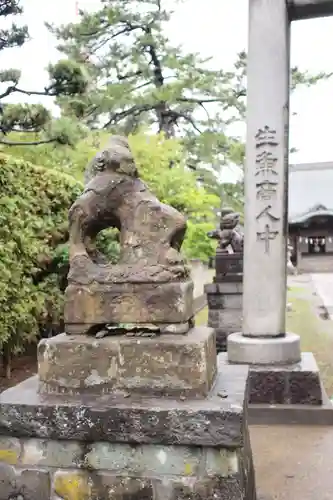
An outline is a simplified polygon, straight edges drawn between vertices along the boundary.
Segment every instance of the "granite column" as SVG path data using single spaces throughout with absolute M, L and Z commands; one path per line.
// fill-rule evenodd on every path
M 229 361 L 234 362 L 258 364 L 287 364 L 300 362 L 300 345 L 298 335 L 285 334 L 286 296 L 286 267 L 288 219 L 288 137 L 289 133 L 290 23 L 285 0 L 249 0 L 249 41 L 247 74 L 248 82 L 247 105 L 247 129 L 245 183 L 245 235 L 244 258 L 243 303 L 243 332 L 230 335 L 228 341 L 228 351 Z

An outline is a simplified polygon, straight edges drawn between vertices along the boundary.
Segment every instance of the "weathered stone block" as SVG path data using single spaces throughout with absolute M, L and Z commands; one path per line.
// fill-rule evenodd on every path
M 99 473 L 97 481 L 95 481 L 96 487 L 99 490 L 100 494 L 99 498 L 103 498 L 107 499 L 112 498 L 124 500 L 155 500 L 153 484 L 152 480 L 147 478 L 117 477 L 112 474 L 105 473 Z
M 96 328 L 96 325 L 128 323 L 142 324 L 185 323 L 193 316 L 193 281 L 180 282 L 165 283 L 130 283 L 106 285 L 96 284 L 86 285 L 71 285 L 66 289 L 65 306 L 65 329 L 68 334 L 84 334 Z
M 132 393 L 124 398 L 122 394 L 94 395 L 90 397 L 42 395 L 38 394 L 38 377 L 33 377 L 0 394 L 0 434 L 9 437 L 23 437 L 58 440 L 82 441 L 91 443 L 99 441 L 140 444 L 206 446 L 236 448 L 242 445 L 243 433 L 242 429 L 245 386 L 248 375 L 248 366 L 225 364 L 220 371 L 208 397 L 194 401 L 187 397 L 184 401 L 180 400 L 136 395 Z
M 216 345 L 217 353 L 227 352 L 227 344 L 228 332 L 226 332 L 223 328 L 221 329 L 217 328 L 215 329 L 216 337 Z
M 284 372 L 270 371 L 268 366 L 264 372 L 251 371 L 249 375 L 250 395 L 250 402 L 252 403 L 259 404 L 264 402 L 268 404 L 283 404 L 285 399 L 286 389 L 286 378 Z
M 62 499 L 75 500 L 95 500 L 96 496 L 93 496 L 93 485 L 91 481 L 89 473 L 82 471 L 64 471 L 60 470 L 55 472 L 53 480 L 53 494 Z
M 302 371 L 300 373 L 294 372 L 288 376 L 289 388 L 289 402 L 292 404 L 301 404 L 320 405 L 323 403 L 322 390 L 319 370 L 310 371 L 304 366 Z
M 227 352 L 227 339 L 230 334 L 242 330 L 242 309 L 224 309 L 220 310 L 214 309 L 209 309 L 208 314 L 208 326 L 214 328 L 216 336 L 216 345 L 217 353 L 223 352 Z
M 25 465 L 35 464 L 40 466 L 63 467 L 73 467 L 80 466 L 82 462 L 82 448 L 79 443 L 68 441 L 52 441 L 39 439 L 22 440 L 22 453 L 20 461 L 20 464 Z
M 51 484 L 49 472 L 44 469 L 34 468 L 32 463 L 32 468 L 18 468 L 0 462 L 0 500 L 6 500 L 17 499 L 21 496 L 25 500 L 49 500 L 50 496 Z
M 243 286 L 242 282 L 238 282 L 224 281 L 225 282 L 218 283 L 214 283 L 206 284 L 204 288 L 204 290 L 207 295 L 210 294 L 242 294 L 243 292 Z
M 203 455 L 201 447 L 179 446 L 166 446 L 150 445 L 134 446 L 122 444 L 104 443 L 96 443 L 89 446 L 89 451 L 85 456 L 84 466 L 90 469 L 96 470 L 101 469 L 122 473 L 134 476 L 139 475 L 143 477 L 148 476 L 162 475 L 166 476 L 173 475 L 185 475 L 194 476 L 198 474 L 203 461 Z
M 321 405 L 323 401 L 322 391 L 319 370 L 312 353 L 302 353 L 302 358 L 301 362 L 295 365 L 281 366 L 251 366 L 249 376 L 249 402 L 253 404 L 298 404 Z
M 243 255 L 239 253 L 229 254 L 224 251 L 221 252 L 218 248 L 216 254 L 215 260 L 216 278 L 216 282 L 227 280 L 229 275 L 241 275 L 243 271 Z
M 6 463 L 10 465 L 16 465 L 19 461 L 21 453 L 21 444 L 19 440 L 15 438 L 9 438 L 4 436 L 0 436 L 0 462 Z
M 224 308 L 234 310 L 238 311 L 242 311 L 243 298 L 241 294 L 225 294 L 224 297 Z
M 211 328 L 218 329 L 222 330 L 229 334 L 229 333 L 233 333 L 241 330 L 242 322 L 242 315 L 241 311 L 224 309 L 222 310 L 209 310 L 208 319 L 208 323 Z
M 229 309 L 238 310 L 242 310 L 242 294 L 225 294 L 215 293 L 213 294 L 207 294 L 207 300 L 209 309 L 216 310 Z
M 84 458 L 84 467 L 90 470 L 96 470 L 101 469 L 113 471 L 119 473 L 129 472 L 131 464 L 133 461 L 133 456 L 137 448 L 141 449 L 140 445 L 136 447 L 131 445 L 102 442 L 98 442 L 92 444 L 87 447 L 87 452 Z
M 132 396 L 125 398 L 118 394 L 95 397 L 51 396 L 38 394 L 36 378 L 29 380 L 1 394 L 0 432 L 4 449 L 15 449 L 19 462 L 16 468 L 4 463 L 0 466 L 0 500 L 17 499 L 21 495 L 26 500 L 96 500 L 109 498 L 123 500 L 256 500 L 254 474 L 246 420 L 247 393 L 246 387 L 248 368 L 243 366 L 229 366 L 219 357 L 219 376 L 208 397 L 203 400 L 181 400 Z
M 116 389 L 155 394 L 173 395 L 185 393 L 197 397 L 202 397 L 208 394 L 216 375 L 216 352 L 214 331 L 206 327 L 199 327 L 191 330 L 184 336 L 164 335 L 152 338 L 129 338 L 125 336 L 111 336 L 99 339 L 88 336 L 70 336 L 63 334 L 41 341 L 38 347 L 38 371 L 41 384 L 39 389 L 44 393 L 106 393 Z
M 174 483 L 170 500 L 240 500 L 256 500 L 256 496 L 250 495 L 243 488 L 240 481 L 237 477 L 226 477 L 204 478 L 194 482 L 185 477 Z M 166 497 L 158 496 L 158 500 L 165 500 Z
M 205 286 L 205 291 L 207 295 L 208 309 L 208 326 L 215 328 L 216 338 L 216 343 L 217 353 L 226 352 L 227 348 L 227 338 L 229 334 L 243 330 L 242 329 L 242 283 L 232 282 L 224 281 L 226 282 L 209 284 Z
M 217 477 L 215 476 L 227 477 L 239 474 L 239 460 L 238 451 L 234 450 L 228 450 L 224 448 L 211 448 L 206 450 L 206 454 L 205 473 L 208 477 Z
M 54 494 L 62 499 L 69 500 L 96 500 L 100 499 L 143 500 L 154 500 L 154 493 L 152 481 L 148 479 L 142 478 L 120 477 L 108 472 L 102 472 L 96 473 L 65 471 L 60 470 L 55 473 L 54 482 Z
M 215 310 L 219 310 L 224 308 L 225 300 L 224 301 L 224 296 L 221 294 L 208 294 L 207 297 L 207 301 L 209 309 Z

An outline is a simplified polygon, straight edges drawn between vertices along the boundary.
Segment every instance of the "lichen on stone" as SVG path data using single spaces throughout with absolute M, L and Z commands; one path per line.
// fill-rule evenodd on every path
M 89 480 L 89 476 L 85 473 L 76 472 L 62 472 L 60 471 L 55 474 L 54 481 L 54 490 L 55 494 L 59 496 L 63 500 L 90 500 L 91 496 L 91 485 Z

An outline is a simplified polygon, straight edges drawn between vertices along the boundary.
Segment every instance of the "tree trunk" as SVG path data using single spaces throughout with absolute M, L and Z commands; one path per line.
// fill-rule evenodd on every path
M 11 372 L 12 364 L 11 362 L 12 360 L 10 343 L 6 343 L 4 346 L 3 355 L 3 364 L 5 375 L 5 377 L 8 381 L 11 377 Z

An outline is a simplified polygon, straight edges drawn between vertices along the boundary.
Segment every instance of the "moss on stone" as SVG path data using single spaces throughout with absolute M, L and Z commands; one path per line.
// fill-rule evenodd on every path
M 86 473 L 66 472 L 60 472 L 55 473 L 54 482 L 54 492 L 63 500 L 90 500 L 91 496 L 91 486 L 89 481 L 89 477 Z
M 10 465 L 16 465 L 18 462 L 19 458 L 19 454 L 16 450 L 10 449 L 0 449 L 0 462 L 2 462 L 6 463 Z

